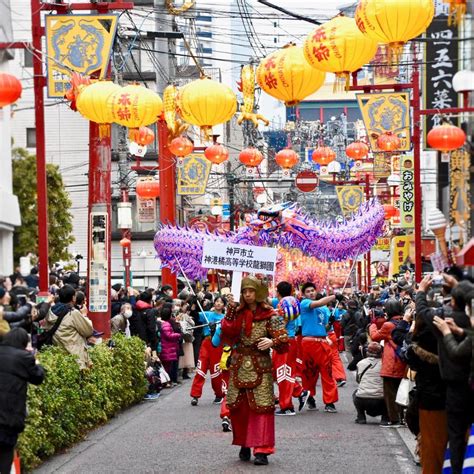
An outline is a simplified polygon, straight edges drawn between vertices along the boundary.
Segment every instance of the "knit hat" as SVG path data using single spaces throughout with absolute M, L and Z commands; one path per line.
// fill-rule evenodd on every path
M 380 357 L 382 353 L 383 348 L 382 347 L 379 343 L 375 342 L 371 342 L 368 344 L 367 351 L 367 356 L 370 357 Z

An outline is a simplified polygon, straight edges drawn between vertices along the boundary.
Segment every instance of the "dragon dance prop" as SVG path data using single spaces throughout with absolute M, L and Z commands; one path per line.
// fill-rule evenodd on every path
M 377 200 L 371 199 L 361 205 L 360 209 L 349 219 L 341 222 L 325 223 L 312 220 L 299 208 L 294 205 L 285 204 L 260 210 L 254 220 L 236 232 L 209 233 L 184 227 L 165 225 L 155 234 L 154 245 L 163 266 L 176 273 L 183 271 L 191 278 L 196 279 L 206 278 L 207 270 L 201 266 L 204 241 L 217 241 L 258 246 L 265 246 L 292 249 L 299 249 L 306 255 L 316 258 L 321 261 L 332 261 L 339 262 L 354 258 L 368 251 L 375 243 L 377 238 L 383 233 L 384 217 L 384 209 Z

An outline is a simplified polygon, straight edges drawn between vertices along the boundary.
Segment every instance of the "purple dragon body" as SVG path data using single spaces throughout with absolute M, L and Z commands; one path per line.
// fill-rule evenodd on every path
M 353 258 L 368 251 L 375 243 L 377 238 L 383 233 L 384 217 L 384 210 L 378 201 L 373 199 L 361 205 L 360 209 L 351 218 L 340 223 L 322 223 L 312 220 L 300 209 L 293 206 L 283 205 L 260 210 L 254 220 L 234 233 L 212 233 L 195 230 L 187 227 L 164 226 L 155 234 L 154 245 L 163 267 L 169 268 L 176 273 L 180 273 L 180 265 L 188 277 L 194 279 L 206 278 L 207 270 L 201 266 L 203 244 L 205 240 L 223 241 L 251 245 L 301 249 L 306 254 L 322 261 L 342 261 Z

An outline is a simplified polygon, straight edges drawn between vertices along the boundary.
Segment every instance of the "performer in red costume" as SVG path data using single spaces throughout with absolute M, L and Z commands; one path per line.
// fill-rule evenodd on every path
M 251 448 L 254 448 L 254 465 L 268 465 L 268 455 L 274 453 L 275 437 L 274 398 L 273 392 L 272 363 L 270 355 L 270 348 L 278 352 L 286 352 L 288 348 L 288 337 L 282 320 L 266 302 L 268 297 L 268 288 L 254 277 L 250 276 L 243 279 L 241 290 L 241 302 L 238 307 L 230 294 L 228 298 L 229 305 L 226 315 L 221 324 L 223 340 L 234 347 L 231 358 L 229 385 L 227 395 L 227 402 L 230 412 L 233 434 L 233 444 L 241 446 L 239 458 L 244 461 L 249 461 L 251 456 Z

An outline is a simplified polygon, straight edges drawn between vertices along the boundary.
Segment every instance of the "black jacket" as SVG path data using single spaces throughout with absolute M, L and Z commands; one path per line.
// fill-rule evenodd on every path
M 27 384 L 32 383 L 38 385 L 44 380 L 44 370 L 40 365 L 36 365 L 33 355 L 28 351 L 5 345 L 0 345 L 0 430 L 19 433 L 23 431 L 25 425 L 27 390 Z
M 4 311 L 4 320 L 8 322 L 8 323 L 12 323 L 22 321 L 28 318 L 31 312 L 32 308 L 30 304 L 26 304 L 22 306 L 16 311 Z
M 467 382 L 469 378 L 470 366 L 470 357 L 466 356 L 454 361 L 449 358 L 443 337 L 441 333 L 433 324 L 433 319 L 439 310 L 429 307 L 427 301 L 425 293 L 419 291 L 416 296 L 416 315 L 421 318 L 436 337 L 438 349 L 439 365 L 442 379 L 447 382 Z M 453 318 L 455 322 L 459 327 L 466 328 L 470 328 L 470 322 L 469 318 L 464 311 L 453 310 L 449 316 Z
M 157 350 L 158 341 L 157 330 L 157 310 L 147 303 L 139 300 L 133 311 L 133 315 L 129 319 L 131 335 L 140 337 L 146 344 L 150 348 L 155 351 Z
M 402 319 L 392 333 L 392 338 L 395 343 L 400 346 L 405 342 L 408 346 L 406 353 L 406 357 L 409 367 L 416 372 L 416 394 L 420 409 L 431 410 L 444 410 L 446 399 L 446 385 L 441 376 L 438 360 L 438 342 L 432 330 L 426 325 L 419 326 L 416 334 L 408 333 L 410 324 Z

